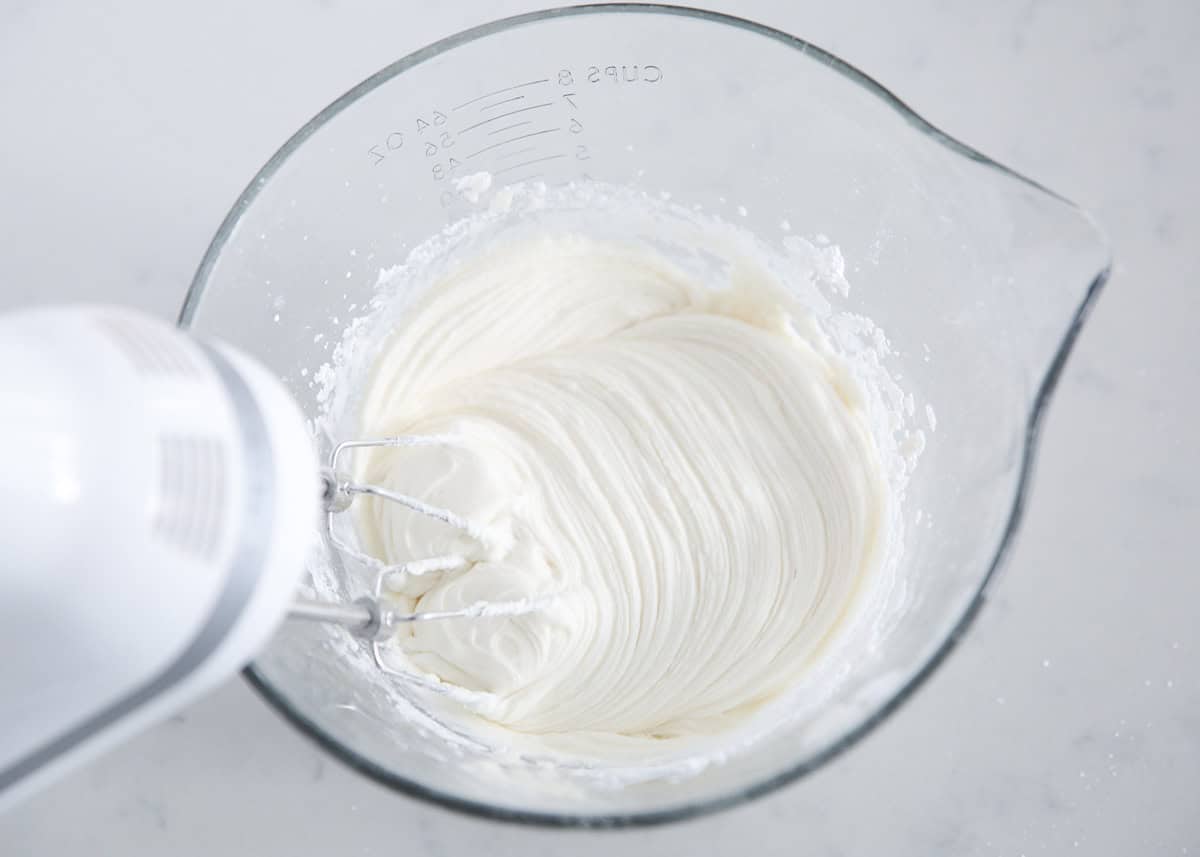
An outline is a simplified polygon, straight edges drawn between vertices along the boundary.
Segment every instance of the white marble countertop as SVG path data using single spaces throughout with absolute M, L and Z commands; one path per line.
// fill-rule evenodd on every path
M 1188 541 L 1200 524 L 1200 335 L 1200 244 L 1200 98 L 1200 5 L 1191 0 L 951 3 L 943 1 L 821 3 L 748 0 L 711 4 L 801 35 L 865 69 L 945 130 L 1093 210 L 1113 237 L 1116 271 L 1077 347 L 1046 424 L 1027 522 L 990 604 L 961 648 L 908 706 L 850 753 L 807 779 L 750 805 L 681 825 L 612 834 L 533 830 L 470 819 L 390 793 L 349 772 L 279 720 L 240 680 L 0 818 L 0 854 L 330 855 L 623 853 L 889 855 L 1200 854 L 1200 568 Z M 172 317 L 210 235 L 248 178 L 293 130 L 350 85 L 418 46 L 483 20 L 535 8 L 531 2 L 455 3 L 349 0 L 111 4 L 58 4 L 8 0 L 0 15 L 0 309 L 35 301 L 83 298 L 122 301 Z

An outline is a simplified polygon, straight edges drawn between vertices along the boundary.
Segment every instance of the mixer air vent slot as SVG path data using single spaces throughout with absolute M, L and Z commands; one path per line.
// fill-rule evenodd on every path
M 205 560 L 212 560 L 220 543 L 224 513 L 227 501 L 227 451 L 222 441 L 207 435 L 162 435 L 157 443 L 158 493 L 152 524 L 154 535 L 179 550 Z
M 168 375 L 194 377 L 200 375 L 200 368 L 195 356 L 170 329 L 164 329 L 138 318 L 114 314 L 101 317 L 98 323 L 140 373 L 152 375 Z

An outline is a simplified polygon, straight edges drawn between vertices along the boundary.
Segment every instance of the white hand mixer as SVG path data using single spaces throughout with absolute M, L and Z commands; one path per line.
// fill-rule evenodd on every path
M 0 652 L 0 807 L 194 699 L 249 662 L 284 616 L 336 623 L 371 642 L 377 664 L 387 670 L 378 645 L 401 623 L 510 612 L 505 604 L 480 604 L 456 611 L 402 613 L 385 606 L 386 579 L 406 567 L 385 565 L 337 539 L 331 520 L 361 494 L 395 502 L 476 536 L 471 521 L 412 497 L 349 479 L 338 470 L 347 452 L 360 447 L 450 442 L 442 438 L 403 437 L 343 442 L 334 449 L 328 468 L 318 469 L 304 420 L 282 385 L 252 359 L 226 346 L 202 342 L 162 322 L 123 310 L 90 307 L 30 310 L 0 317 L 0 431 L 5 439 L 8 486 L 0 501 Z M 333 545 L 377 569 L 375 595 L 347 605 L 296 599 L 295 595 L 322 502 Z M 461 557 L 419 559 L 426 569 L 456 567 Z

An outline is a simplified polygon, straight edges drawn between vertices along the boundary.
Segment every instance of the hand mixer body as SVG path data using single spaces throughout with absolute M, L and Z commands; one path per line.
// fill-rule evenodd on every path
M 0 807 L 133 732 L 163 717 L 241 668 L 264 643 L 292 600 L 317 518 L 319 485 L 311 440 L 298 410 L 280 384 L 256 363 L 229 348 L 196 341 L 168 325 L 130 312 L 93 307 L 26 311 L 0 317 L 0 425 L 8 484 L 0 505 Z

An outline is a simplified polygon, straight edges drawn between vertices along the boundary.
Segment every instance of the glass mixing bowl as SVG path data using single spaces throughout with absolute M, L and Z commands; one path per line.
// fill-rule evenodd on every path
M 1086 313 L 1107 275 L 1107 245 L 1094 223 L 1073 205 L 936 130 L 877 83 L 819 48 L 767 27 L 710 12 L 661 6 L 617 5 L 559 9 L 502 20 L 440 41 L 382 70 L 321 111 L 273 156 L 235 204 L 201 262 L 179 323 L 251 351 L 279 375 L 310 415 L 319 412 L 310 373 L 341 335 L 353 308 L 369 301 L 380 268 L 402 261 L 407 251 L 467 211 L 454 179 L 488 169 L 498 184 L 537 179 L 552 185 L 583 177 L 647 190 L 741 223 L 768 241 L 779 241 L 784 220 L 795 235 L 828 236 L 844 253 L 853 288 L 842 308 L 867 315 L 887 331 L 895 351 L 892 368 L 919 400 L 936 403 L 936 427 L 907 489 L 903 608 L 879 645 L 828 705 L 728 760 L 687 778 L 615 789 L 566 784 L 551 770 L 490 771 L 485 760 L 431 755 L 432 738 L 390 715 L 387 698 L 362 685 L 327 628 L 287 623 L 246 674 L 263 695 L 306 734 L 366 775 L 403 792 L 487 816 L 552 824 L 619 825 L 681 818 L 747 800 L 811 771 L 846 749 L 896 709 L 946 656 L 978 610 L 1019 520 L 1039 419 Z

